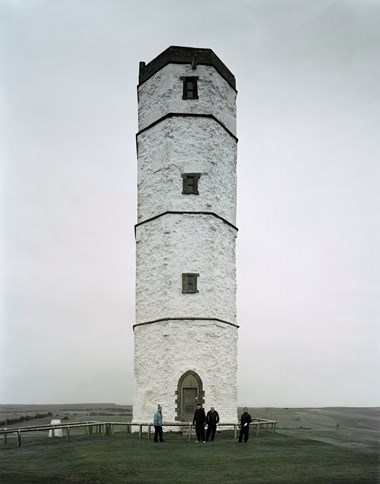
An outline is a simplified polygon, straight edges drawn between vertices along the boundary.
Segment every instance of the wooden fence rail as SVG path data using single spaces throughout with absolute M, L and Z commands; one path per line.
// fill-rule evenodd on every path
M 85 434 L 91 436 L 94 432 L 102 435 L 111 436 L 114 434 L 115 426 L 125 426 L 128 432 L 132 432 L 132 427 L 138 427 L 138 436 L 142 439 L 143 429 L 146 428 L 149 440 L 151 438 L 153 423 L 131 422 L 107 422 L 89 421 L 87 422 L 81 422 L 66 424 L 50 424 L 37 426 L 2 428 L 0 430 L 0 435 L 4 435 L 4 444 L 7 444 L 9 434 L 15 434 L 17 438 L 17 447 L 21 446 L 23 433 L 32 432 L 51 431 L 51 434 L 54 438 L 56 430 L 64 430 L 66 435 L 66 440 L 70 439 L 70 429 L 84 428 Z M 256 428 L 256 437 L 259 433 L 260 427 L 268 429 L 274 434 L 277 422 L 265 419 L 254 419 L 250 425 Z M 191 439 L 193 427 L 192 423 L 186 422 L 164 422 L 163 427 L 176 427 L 188 431 L 188 439 Z M 234 431 L 234 436 L 236 440 L 239 427 L 238 423 L 224 423 L 219 425 L 219 430 L 233 427 Z

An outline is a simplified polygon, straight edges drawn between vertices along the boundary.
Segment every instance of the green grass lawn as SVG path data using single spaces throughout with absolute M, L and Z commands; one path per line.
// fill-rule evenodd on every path
M 338 432 L 331 430 L 328 439 L 317 435 L 315 440 L 311 431 L 301 430 L 288 433 L 280 431 L 273 434 L 264 431 L 257 438 L 253 431 L 247 444 L 239 444 L 234 440 L 232 431 L 225 431 L 217 434 L 215 441 L 204 444 L 187 441 L 187 437 L 174 433 L 165 433 L 166 442 L 156 444 L 145 435 L 141 440 L 137 435 L 118 431 L 112 438 L 97 434 L 86 436 L 82 434 L 74 435 L 68 442 L 63 438 L 50 439 L 45 436 L 29 434 L 23 440 L 22 447 L 17 448 L 15 439 L 10 437 L 7 444 L 0 442 L 0 480 L 1 484 L 16 483 L 132 483 L 136 482 L 155 483 L 219 482 L 294 483 L 379 483 L 379 465 L 378 446 L 372 445 L 361 447 L 350 446 Z

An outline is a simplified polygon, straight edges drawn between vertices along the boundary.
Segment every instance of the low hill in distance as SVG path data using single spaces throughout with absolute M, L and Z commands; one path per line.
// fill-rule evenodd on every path
M 97 416 L 97 420 L 103 420 L 107 417 L 113 419 L 129 421 L 132 416 L 132 405 L 119 405 L 112 403 L 82 403 L 80 404 L 28 404 L 0 405 L 0 426 L 34 425 L 40 425 L 49 424 L 52 417 L 71 421 L 92 420 Z
M 249 411 L 253 418 L 261 418 L 278 421 L 276 428 L 288 431 L 314 429 L 312 430 L 351 429 L 365 430 L 379 432 L 380 428 L 380 407 L 374 407 L 365 408 L 351 407 L 298 408 L 258 408 L 250 407 Z M 82 403 L 78 404 L 34 404 L 0 405 L 0 425 L 10 425 L 4 422 L 28 416 L 28 420 L 34 420 L 30 423 L 34 425 L 45 423 L 50 423 L 50 418 L 52 417 L 75 421 L 92 419 L 101 420 L 110 420 L 114 419 L 128 421 L 132 419 L 132 405 L 120 405 L 112 403 Z M 217 407 L 221 419 L 223 423 L 223 408 Z M 242 412 L 242 407 L 238 407 L 238 418 Z M 152 408 L 152 418 L 155 410 Z M 38 418 L 39 414 L 44 417 Z M 17 423 L 12 423 L 13 427 Z

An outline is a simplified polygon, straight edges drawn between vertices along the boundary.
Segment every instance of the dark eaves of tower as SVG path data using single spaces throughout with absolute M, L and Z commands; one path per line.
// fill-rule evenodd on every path
M 195 62 L 200 65 L 210 65 L 214 67 L 225 80 L 229 83 L 232 88 L 236 91 L 236 82 L 235 77 L 232 73 L 211 49 L 187 47 L 175 46 L 171 46 L 146 65 L 145 62 L 140 62 L 139 85 L 143 83 L 169 63 L 187 64 Z

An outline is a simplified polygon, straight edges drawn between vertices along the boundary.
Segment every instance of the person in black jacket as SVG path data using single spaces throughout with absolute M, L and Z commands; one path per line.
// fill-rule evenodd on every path
M 206 415 L 201 403 L 198 403 L 196 407 L 196 408 L 193 419 L 193 425 L 195 424 L 197 440 L 196 442 L 201 442 L 205 443 L 205 431 Z
M 219 415 L 217 411 L 215 410 L 213 406 L 212 406 L 206 417 L 207 427 L 208 425 L 206 436 L 206 441 L 208 441 L 211 434 L 211 441 L 213 441 L 215 437 L 216 428 L 219 421 Z
M 242 443 L 244 436 L 244 440 L 245 444 L 248 440 L 249 434 L 249 425 L 252 421 L 251 415 L 248 412 L 248 411 L 247 407 L 244 407 L 243 412 L 243 413 L 240 420 L 241 422 L 239 439 L 239 443 Z

